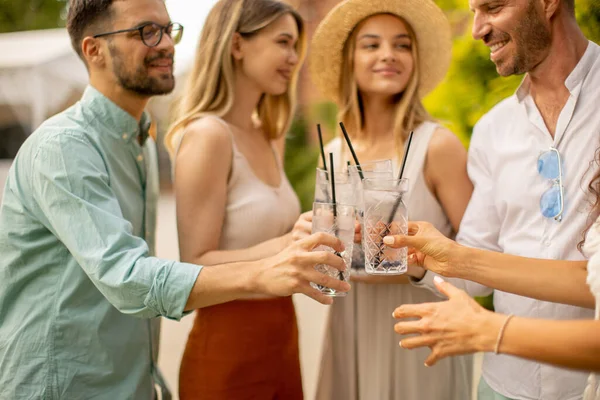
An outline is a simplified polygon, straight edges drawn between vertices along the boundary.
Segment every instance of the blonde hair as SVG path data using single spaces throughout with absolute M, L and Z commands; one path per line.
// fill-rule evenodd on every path
M 296 103 L 295 97 L 298 74 L 305 52 L 306 42 L 303 21 L 299 14 L 288 4 L 275 0 L 220 0 L 211 10 L 207 18 L 198 43 L 194 64 L 186 83 L 183 94 L 178 104 L 175 120 L 165 137 L 165 145 L 171 157 L 174 157 L 185 127 L 194 120 L 209 115 L 223 116 L 229 112 L 233 104 L 234 88 L 234 64 L 231 52 L 233 37 L 236 32 L 245 37 L 251 37 L 283 15 L 290 14 L 295 20 L 298 27 L 299 36 L 297 46 L 299 62 L 296 68 L 287 91 L 281 95 L 264 94 L 258 104 L 255 114 L 267 138 L 273 139 L 285 134 L 291 123 Z
M 340 78 L 338 89 L 340 105 L 338 114 L 338 118 L 347 128 L 349 135 L 360 138 L 364 124 L 364 111 L 361 96 L 354 75 L 354 54 L 356 47 L 356 38 L 360 27 L 369 18 L 380 14 L 374 14 L 367 17 L 357 24 L 349 36 L 344 45 Z M 398 94 L 395 100 L 397 104 L 393 130 L 395 150 L 400 158 L 403 152 L 403 144 L 411 130 L 423 122 L 433 120 L 422 104 L 418 94 L 419 79 L 418 56 L 416 38 L 411 26 L 404 20 L 395 14 L 390 14 L 400 19 L 406 24 L 412 43 L 411 50 L 414 62 L 414 69 L 406 88 L 403 92 Z

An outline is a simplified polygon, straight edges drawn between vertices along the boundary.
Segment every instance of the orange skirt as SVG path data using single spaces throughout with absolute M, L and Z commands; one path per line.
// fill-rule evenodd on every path
M 303 396 L 299 357 L 298 332 L 295 310 L 291 297 L 272 299 L 235 301 L 198 310 L 185 350 L 182 361 L 179 380 L 179 392 L 181 400 L 242 400 L 246 399 L 267 400 L 302 400 Z

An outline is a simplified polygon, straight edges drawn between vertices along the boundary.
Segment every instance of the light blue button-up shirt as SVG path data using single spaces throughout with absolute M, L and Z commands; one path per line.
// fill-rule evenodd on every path
M 184 307 L 201 267 L 153 257 L 158 183 L 155 143 L 150 138 L 140 147 L 138 136 L 147 137 L 147 117 L 140 123 L 92 87 L 88 87 L 79 103 L 47 121 L 26 140 L 14 161 L 5 186 L 0 216 L 0 399 L 152 399 L 154 391 L 158 333 L 156 316 L 178 319 L 184 315 Z

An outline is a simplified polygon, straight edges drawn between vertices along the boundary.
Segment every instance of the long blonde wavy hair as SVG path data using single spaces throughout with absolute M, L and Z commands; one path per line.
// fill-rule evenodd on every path
M 360 138 L 363 133 L 364 121 L 364 113 L 363 102 L 354 75 L 354 55 L 356 47 L 356 38 L 362 24 L 374 14 L 364 19 L 353 29 L 344 45 L 342 61 L 343 62 L 338 89 L 340 102 L 339 106 L 338 119 L 344 123 L 350 136 Z M 397 105 L 393 131 L 396 153 L 400 159 L 403 152 L 403 144 L 408 136 L 409 132 L 424 121 L 432 121 L 433 119 L 425 109 L 418 95 L 419 80 L 418 55 L 415 35 L 410 25 L 400 17 L 390 13 L 400 19 L 406 24 L 412 44 L 412 54 L 414 62 L 413 73 L 404 91 L 396 96 L 395 101 Z
M 220 0 L 212 9 L 208 15 L 198 43 L 194 64 L 186 83 L 183 94 L 178 103 L 175 120 L 165 137 L 165 145 L 172 159 L 175 157 L 175 150 L 178 146 L 185 128 L 191 122 L 206 115 L 215 115 L 221 117 L 228 113 L 233 105 L 234 87 L 234 62 L 231 52 L 233 37 L 236 32 L 246 38 L 251 37 L 283 15 L 290 13 L 297 23 L 299 36 L 297 46 L 299 62 L 295 70 L 287 91 L 283 94 L 277 96 L 264 94 L 258 104 L 255 114 L 267 138 L 274 139 L 284 134 L 291 123 L 296 103 L 296 89 L 299 69 L 304 58 L 306 43 L 304 24 L 300 15 L 288 4 L 275 0 Z

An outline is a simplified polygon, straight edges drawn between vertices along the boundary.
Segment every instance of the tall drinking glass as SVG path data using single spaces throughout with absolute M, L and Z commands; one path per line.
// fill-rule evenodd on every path
M 397 275 L 404 274 L 407 270 L 407 248 L 393 249 L 386 246 L 383 242 L 383 238 L 388 235 L 407 234 L 408 218 L 408 212 L 406 204 L 406 200 L 408 189 L 408 179 L 391 179 L 387 180 L 377 179 L 365 179 L 363 183 L 364 209 L 364 218 L 362 236 L 362 240 L 365 256 L 365 269 L 368 274 L 381 275 Z
M 335 180 L 336 202 L 343 205 L 355 205 L 355 195 L 351 180 L 347 172 L 335 172 Z M 330 181 L 331 177 L 330 171 L 318 168 L 316 170 L 314 202 L 323 203 L 330 203 L 332 200 L 331 185 Z
M 341 240 L 344 246 L 344 250 L 339 255 L 344 261 L 347 269 L 343 272 L 327 265 L 321 264 L 315 266 L 316 270 L 332 277 L 348 282 L 349 280 L 353 246 L 355 217 L 355 211 L 353 206 L 328 203 L 320 203 L 314 202 L 313 207 L 312 233 L 323 232 L 329 233 Z M 313 283 L 310 285 L 328 296 L 337 297 L 346 296 L 346 292 L 338 292 L 332 289 Z M 319 246 L 313 251 L 329 251 L 333 252 L 334 250 L 325 246 Z
M 393 179 L 393 168 L 391 159 L 368 162 L 363 164 L 362 163 L 360 168 L 364 179 L 386 180 Z M 349 165 L 348 170 L 354 194 L 357 220 L 361 227 L 361 231 L 364 231 L 363 217 L 364 213 L 363 188 L 363 182 L 361 178 L 356 165 Z M 351 272 L 356 275 L 365 275 L 365 260 L 363 244 L 354 246 L 352 262 L 352 268 Z

